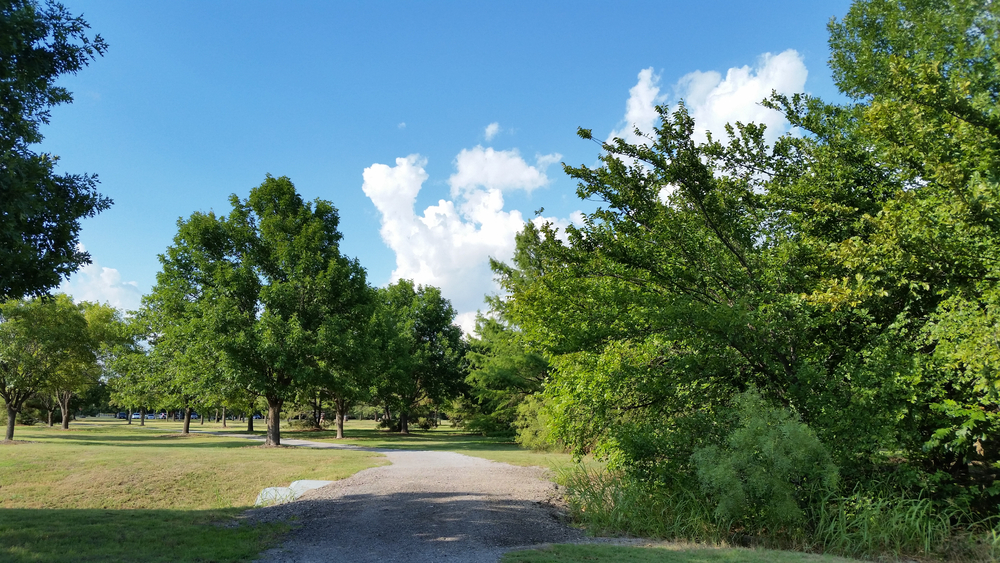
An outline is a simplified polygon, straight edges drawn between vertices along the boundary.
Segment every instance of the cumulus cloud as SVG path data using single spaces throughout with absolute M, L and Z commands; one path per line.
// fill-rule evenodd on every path
M 400 129 L 404 129 L 406 128 L 406 124 L 405 122 L 401 122 L 396 126 Z
M 538 155 L 534 166 L 528 164 L 515 149 L 504 151 L 498 151 L 490 147 L 477 146 L 471 149 L 463 149 L 455 159 L 456 172 L 449 178 L 452 198 L 464 192 L 472 192 L 480 188 L 492 191 L 524 190 L 528 192 L 548 184 L 549 180 L 545 172 L 546 167 L 561 159 L 561 154 Z
M 754 67 L 746 66 L 729 69 L 723 79 L 720 73 L 695 71 L 681 78 L 675 87 L 676 95 L 684 100 L 695 122 L 698 140 L 705 140 L 704 130 L 711 131 L 714 138 L 725 139 L 725 124 L 739 121 L 746 123 L 752 122 L 767 125 L 766 139 L 772 143 L 782 134 L 788 131 L 788 123 L 779 112 L 763 107 L 760 102 L 771 95 L 772 91 L 785 94 L 803 92 L 808 73 L 802 57 L 794 50 L 790 49 L 776 55 L 769 53 L 762 54 Z
M 659 117 L 655 107 L 666 102 L 666 95 L 660 95 L 660 77 L 651 67 L 639 71 L 637 84 L 629 90 L 629 97 L 626 103 L 626 112 L 621 127 L 612 131 L 608 138 L 608 142 L 618 137 L 632 144 L 641 144 L 644 140 L 635 133 L 636 128 L 647 134 L 651 132 Z
M 802 57 L 794 50 L 790 49 L 778 54 L 766 53 L 760 56 L 755 65 L 730 68 L 724 77 L 717 71 L 694 71 L 682 77 L 673 87 L 673 103 L 683 100 L 695 122 L 695 141 L 706 141 L 705 131 L 710 131 L 715 139 L 725 139 L 725 124 L 739 121 L 745 123 L 759 123 L 767 126 L 766 139 L 771 143 L 790 128 L 781 113 L 763 107 L 760 102 L 771 95 L 772 91 L 787 94 L 802 93 L 808 73 Z M 619 137 L 631 143 L 643 143 L 644 139 L 633 132 L 636 127 L 645 133 L 651 133 L 658 119 L 655 107 L 667 102 L 667 96 L 660 93 L 660 78 L 650 67 L 639 72 L 637 84 L 630 90 L 622 126 L 611 133 L 608 139 Z
M 141 294 L 136 281 L 122 281 L 122 277 L 118 269 L 104 267 L 95 261 L 89 265 L 83 267 L 60 285 L 59 290 L 73 297 L 76 302 L 86 301 L 104 303 L 123 310 L 136 310 L 140 307 Z
M 497 151 L 478 147 L 461 152 L 455 162 L 456 172 L 450 180 L 454 200 L 440 200 L 419 214 L 414 209 L 416 197 L 429 175 L 425 172 L 426 160 L 419 155 L 397 158 L 394 166 L 376 163 L 364 170 L 362 188 L 381 214 L 381 237 L 396 254 L 396 267 L 391 275 L 392 280 L 407 278 L 419 284 L 439 286 L 460 313 L 457 321 L 468 334 L 472 332 L 476 310 L 482 308 L 484 295 L 498 290 L 488 265 L 489 257 L 508 261 L 513 254 L 515 234 L 523 228 L 525 219 L 519 210 L 504 211 L 503 190 L 516 189 L 531 190 L 549 183 L 544 171 L 529 165 L 514 151 Z M 510 170 L 498 168 L 497 163 L 504 163 Z M 557 218 L 549 218 L 554 223 L 559 225 Z
M 490 141 L 499 133 L 501 129 L 498 122 L 493 122 L 486 126 L 484 132 L 485 140 Z

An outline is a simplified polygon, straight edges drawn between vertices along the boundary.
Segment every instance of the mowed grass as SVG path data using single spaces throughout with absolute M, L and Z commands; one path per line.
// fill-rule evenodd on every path
M 288 525 L 242 526 L 235 517 L 253 503 L 261 489 L 271 486 L 284 486 L 297 479 L 337 480 L 365 468 L 387 463 L 383 456 L 363 451 L 296 448 L 261 448 L 250 440 L 203 435 L 181 436 L 163 421 L 147 421 L 147 427 L 109 421 L 95 424 L 75 423 L 69 431 L 39 427 L 17 427 L 15 436 L 17 443 L 0 445 L 0 560 L 12 562 L 47 561 L 248 561 L 273 542 Z
M 487 437 L 468 433 L 445 422 L 436 428 L 425 431 L 413 425 L 409 436 L 378 429 L 374 421 L 364 420 L 350 420 L 345 423 L 345 439 L 337 440 L 335 429 L 323 430 L 282 430 L 282 437 L 358 446 L 370 448 L 416 450 L 450 451 L 514 465 L 545 467 L 558 471 L 575 466 L 571 455 L 564 453 L 538 452 L 522 449 L 511 437 Z M 228 430 L 245 434 L 245 423 L 236 424 L 230 420 Z M 263 421 L 257 420 L 254 434 L 263 436 Z M 217 431 L 222 430 L 217 423 L 205 423 L 205 430 Z M 589 465 L 592 460 L 585 460 Z
M 826 555 L 820 555 L 781 551 L 734 548 L 712 548 L 688 546 L 638 547 L 587 544 L 583 545 L 557 544 L 538 549 L 510 552 L 501 559 L 501 563 L 576 563 L 580 562 L 595 563 L 846 563 L 852 560 Z

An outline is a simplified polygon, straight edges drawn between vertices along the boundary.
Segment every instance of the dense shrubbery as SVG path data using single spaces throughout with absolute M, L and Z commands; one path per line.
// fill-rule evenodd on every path
M 525 226 L 511 264 L 494 264 L 509 297 L 494 303 L 511 339 L 548 362 L 540 411 L 550 415 L 552 435 L 578 452 L 604 456 L 621 486 L 577 487 L 584 518 L 607 511 L 609 526 L 628 531 L 657 526 L 614 520 L 646 512 L 614 505 L 648 501 L 670 537 L 689 536 L 698 528 L 715 530 L 699 537 L 766 533 L 766 538 L 868 554 L 882 550 L 919 553 L 970 533 L 990 533 L 1000 491 L 1000 420 L 996 308 L 1000 295 L 1000 7 L 990 1 L 858 0 L 844 19 L 830 24 L 833 77 L 850 102 L 833 105 L 805 95 L 766 99 L 763 104 L 784 114 L 798 132 L 769 143 L 762 126 L 734 123 L 726 138 L 696 142 L 697 125 L 682 105 L 659 108 L 660 122 L 637 146 L 618 139 L 602 144 L 601 167 L 565 167 L 579 181 L 578 196 L 603 205 L 560 237 L 551 227 Z M 759 405 L 748 411 L 746 391 L 759 391 Z

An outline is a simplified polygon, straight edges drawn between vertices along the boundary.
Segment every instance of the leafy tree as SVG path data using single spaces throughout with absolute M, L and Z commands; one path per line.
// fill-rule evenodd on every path
M 97 178 L 91 175 L 57 174 L 55 168 L 58 158 L 49 154 L 33 152 L 30 147 L 42 140 L 40 126 L 48 122 L 52 106 L 73 101 L 71 94 L 56 83 L 60 76 L 77 72 L 106 50 L 106 42 L 98 35 L 90 39 L 86 21 L 69 13 L 61 4 L 49 1 L 42 5 L 33 0 L 8 0 L 0 4 L 0 97 L 0 223 L 0 261 L 4 266 L 0 274 L 0 299 L 42 294 L 58 285 L 61 279 L 89 262 L 89 255 L 77 247 L 81 218 L 90 217 L 110 206 L 111 200 L 96 192 Z
M 432 286 L 415 286 L 410 280 L 401 280 L 379 290 L 378 309 L 373 320 L 374 348 L 378 357 L 376 368 L 381 377 L 376 384 L 375 396 L 381 399 L 388 409 L 399 410 L 399 428 L 401 433 L 409 433 L 410 416 L 421 403 L 439 403 L 458 394 L 461 389 L 465 373 L 461 362 L 464 352 L 460 328 L 452 323 L 457 314 L 448 300 L 442 297 L 439 289 Z
M 68 429 L 71 415 L 70 403 L 72 399 L 97 384 L 104 373 L 104 369 L 110 360 L 113 352 L 126 336 L 123 321 L 118 310 L 110 306 L 84 302 L 78 306 L 87 323 L 84 345 L 75 350 L 75 354 L 68 355 L 39 393 L 54 397 L 62 413 L 62 429 Z
M 469 372 L 466 379 L 469 389 L 468 393 L 475 404 L 475 412 L 462 424 L 469 430 L 483 432 L 508 432 L 513 431 L 519 405 L 525 398 L 541 391 L 548 374 L 549 365 L 544 356 L 531 350 L 518 329 L 499 319 L 489 318 L 479 315 L 476 321 L 476 336 L 468 338 L 468 349 L 465 356 Z
M 0 304 L 0 396 L 5 402 L 7 410 L 7 421 L 6 440 L 12 440 L 16 415 L 27 400 L 58 376 L 65 366 L 76 358 L 85 357 L 88 351 L 86 318 L 68 296 L 61 294 L 53 297 L 28 300 L 9 300 Z
M 154 347 L 184 342 L 185 357 L 193 362 L 189 367 L 212 365 L 211 357 L 221 359 L 221 376 L 230 378 L 235 386 L 263 397 L 268 405 L 267 445 L 279 445 L 281 407 L 303 388 L 318 381 L 321 360 L 331 365 L 339 361 L 338 349 L 349 336 L 368 291 L 361 265 L 339 254 L 338 211 L 327 201 L 317 200 L 310 204 L 303 201 L 288 178 L 269 177 L 244 200 L 231 195 L 232 211 L 227 217 L 196 213 L 180 224 L 174 243 L 161 258 L 163 268 L 148 302 L 162 321 Z
M 951 498 L 970 494 L 989 507 L 1000 456 L 994 437 L 998 428 L 995 327 L 998 292 L 998 108 L 1000 73 L 996 61 L 998 6 L 986 1 L 857 1 L 845 19 L 831 25 L 834 78 L 853 102 L 836 106 L 808 96 L 774 97 L 765 104 L 784 113 L 805 135 L 786 136 L 769 146 L 759 125 L 733 124 L 724 140 L 692 141 L 697 126 L 682 105 L 659 108 L 660 123 L 642 144 L 602 143 L 601 167 L 565 167 L 579 182 L 579 197 L 603 202 L 563 244 L 551 227 L 524 229 L 513 266 L 495 267 L 510 297 L 503 301 L 503 314 L 535 349 L 550 359 L 552 377 L 544 392 L 559 435 L 579 451 L 596 450 L 632 472 L 662 478 L 693 475 L 691 453 L 708 444 L 724 444 L 718 421 L 727 418 L 736 395 L 756 387 L 766 404 L 795 411 L 827 448 L 850 482 L 905 463 L 913 485 Z

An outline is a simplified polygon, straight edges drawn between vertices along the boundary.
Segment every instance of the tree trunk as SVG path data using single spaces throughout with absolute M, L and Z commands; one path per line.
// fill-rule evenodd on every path
M 8 418 L 7 423 L 5 441 L 12 441 L 13 439 L 15 422 L 17 411 L 9 402 L 7 408 L 7 414 Z
M 133 412 L 130 407 L 127 412 L 127 424 L 130 425 L 132 424 L 132 414 Z
M 247 421 L 247 432 L 253 432 L 254 430 L 254 419 L 253 414 L 249 414 L 246 419 Z
M 268 405 L 267 435 L 265 445 L 272 446 L 280 446 L 280 420 L 281 408 L 283 404 L 283 400 L 271 397 L 266 397 Z
M 227 428 L 226 408 L 227 407 L 222 407 L 222 424 L 223 428 Z
M 53 427 L 53 420 L 54 408 L 50 408 L 52 409 L 47 409 L 48 419 L 48 425 L 49 427 Z
M 191 407 L 186 407 L 184 413 L 183 430 L 182 434 L 189 434 L 190 428 L 191 414 L 192 410 Z
M 344 439 L 344 434 L 343 430 L 344 424 L 344 420 L 346 416 L 346 402 L 341 398 L 336 398 L 334 399 L 336 411 L 336 430 L 337 432 L 336 439 Z
M 140 411 L 140 426 L 144 426 L 145 425 L 146 413 L 146 408 L 141 406 Z
M 400 434 L 409 434 L 408 425 L 408 413 L 405 411 L 401 411 L 400 416 Z

